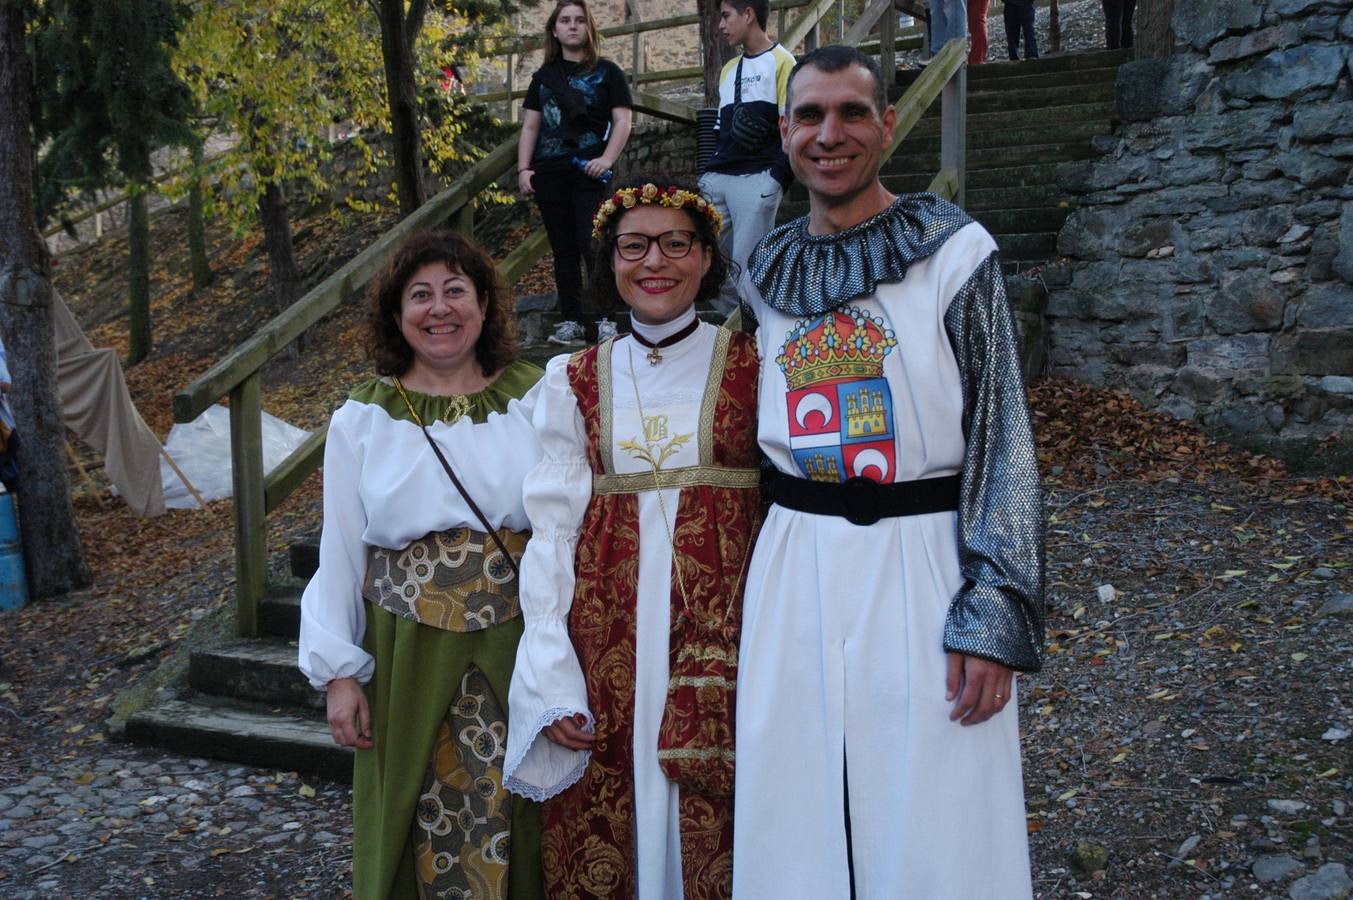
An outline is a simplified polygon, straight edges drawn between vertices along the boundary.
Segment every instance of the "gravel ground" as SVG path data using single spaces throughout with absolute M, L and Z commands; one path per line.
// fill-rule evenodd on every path
M 300 779 L 295 775 L 179 757 L 124 745 L 106 748 L 107 756 L 77 756 L 67 759 L 29 761 L 26 770 L 44 772 L 0 789 L 0 893 L 15 900 L 60 896 L 126 898 L 161 897 L 345 896 L 350 855 L 350 797 L 347 788 Z

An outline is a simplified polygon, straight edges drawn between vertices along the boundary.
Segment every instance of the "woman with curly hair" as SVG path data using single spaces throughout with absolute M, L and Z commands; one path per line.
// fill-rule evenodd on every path
M 525 629 L 512 681 L 507 780 L 510 790 L 544 801 L 541 856 L 550 898 L 723 898 L 731 895 L 733 710 L 743 573 L 760 517 L 755 414 L 758 362 L 752 338 L 699 320 L 694 303 L 716 297 L 728 269 L 719 244 L 720 214 L 690 184 L 652 175 L 626 180 L 595 216 L 597 288 L 606 300 L 618 297 L 630 308 L 633 333 L 549 361 L 533 412 L 544 456 L 522 488 L 534 533 L 522 562 Z
M 538 807 L 504 792 L 502 774 L 509 678 L 522 629 L 516 569 L 528 535 L 520 483 L 539 461 L 538 444 L 519 401 L 540 378 L 540 368 L 517 360 L 512 300 L 489 254 L 455 233 L 415 235 L 400 248 L 369 290 L 367 326 L 369 349 L 378 377 L 359 385 L 331 418 L 325 451 L 323 527 L 319 569 L 303 594 L 298 665 L 314 687 L 327 692 L 327 718 L 335 742 L 356 748 L 354 772 L 353 896 L 360 898 L 436 896 L 468 898 L 539 898 Z

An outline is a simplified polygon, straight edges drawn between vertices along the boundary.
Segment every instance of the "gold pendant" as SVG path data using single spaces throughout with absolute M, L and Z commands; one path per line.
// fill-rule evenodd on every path
M 461 394 L 450 396 L 448 408 L 441 418 L 448 424 L 452 424 L 471 412 L 471 403 L 467 396 Z
M 651 366 L 657 366 L 663 359 L 657 347 L 653 347 L 646 356 Z

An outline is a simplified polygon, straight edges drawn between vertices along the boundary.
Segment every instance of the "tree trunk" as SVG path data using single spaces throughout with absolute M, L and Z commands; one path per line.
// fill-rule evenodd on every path
M 73 511 L 64 445 L 65 433 L 57 387 L 48 257 L 33 215 L 33 163 L 30 128 L 29 65 L 26 54 L 23 3 L 0 3 L 0 337 L 6 345 L 13 386 L 11 396 L 20 443 L 18 453 L 22 490 L 17 507 L 30 595 L 35 598 L 53 596 L 87 586 L 91 581 Z
M 1056 54 L 1061 51 L 1061 35 L 1060 18 L 1058 0 L 1051 0 L 1049 12 L 1049 53 Z
M 129 254 L 129 350 L 127 365 L 134 365 L 147 357 L 152 346 L 149 280 L 149 248 L 148 189 L 145 184 L 130 185 L 128 242 Z
M 382 51 L 395 154 L 396 181 L 401 215 L 407 216 L 420 207 L 427 198 L 422 178 L 422 162 L 417 117 L 417 100 L 411 43 L 406 32 L 404 0 L 380 0 L 379 11 L 382 39 Z
M 192 164 L 192 178 L 188 198 L 188 234 L 193 290 L 202 290 L 210 284 L 213 278 L 207 255 L 205 240 L 205 189 L 203 167 L 203 147 L 201 143 L 194 143 L 191 148 Z
M 1162 57 L 1171 55 L 1175 52 L 1176 38 L 1172 28 L 1172 20 L 1177 0 L 1144 0 L 1140 3 L 1137 13 L 1135 44 L 1137 58 Z
M 269 256 L 270 268 L 270 278 L 273 288 L 275 308 L 280 313 L 290 306 L 301 294 L 301 277 L 294 251 L 286 199 L 282 185 L 274 181 L 268 181 L 259 203 L 260 218 L 264 233 L 264 244 Z
M 718 31 L 720 8 L 720 0 L 697 0 L 700 17 L 700 35 L 704 72 L 704 94 L 705 106 L 717 108 L 719 104 L 719 76 L 723 66 L 735 53 Z

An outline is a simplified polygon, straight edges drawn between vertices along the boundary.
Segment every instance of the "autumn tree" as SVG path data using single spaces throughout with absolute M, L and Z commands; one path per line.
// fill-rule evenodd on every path
M 216 203 L 237 227 L 262 227 L 275 303 L 280 310 L 299 297 L 302 284 L 292 245 L 288 192 L 300 189 L 323 195 L 332 189 L 325 165 L 334 152 L 327 133 L 335 122 L 347 129 L 361 165 L 346 176 L 359 181 L 381 176 L 390 166 L 383 138 L 393 132 L 396 158 L 413 148 L 413 162 L 401 159 L 394 168 L 396 189 L 402 212 L 416 209 L 423 196 L 410 191 L 424 165 L 421 147 L 430 148 L 434 171 L 465 154 L 456 144 L 466 122 L 453 114 L 430 117 L 415 85 L 434 85 L 466 21 L 442 5 L 413 4 L 401 15 L 402 51 L 408 58 L 395 66 L 397 78 L 413 89 L 413 119 L 408 119 L 401 89 L 398 116 L 388 98 L 391 69 L 382 50 L 380 22 L 350 0 L 278 0 L 264 5 L 248 0 L 193 0 L 173 66 L 191 89 L 198 109 L 219 130 L 240 138 L 215 164 L 220 180 Z M 419 34 L 425 52 L 412 51 Z
M 419 78 L 434 79 L 441 64 L 455 62 L 466 66 L 476 55 L 480 40 L 498 33 L 518 6 L 511 0 L 367 0 L 379 21 L 385 86 L 394 151 L 394 164 L 400 214 L 405 217 L 426 201 L 422 129 L 428 125 L 424 91 L 418 89 Z M 421 37 L 426 51 L 416 52 Z M 437 143 L 445 144 L 445 133 Z
M 422 177 L 423 167 L 419 136 L 417 90 L 413 47 L 417 39 L 427 7 L 425 0 L 410 0 L 407 10 L 405 0 L 369 0 L 376 13 L 380 25 L 382 54 L 390 122 L 393 139 L 396 180 L 401 217 L 409 215 L 426 201 L 426 192 Z
M 72 173 L 75 186 L 87 190 L 112 184 L 124 187 L 128 196 L 129 365 L 144 359 L 151 347 L 148 194 L 152 188 L 152 152 L 166 145 L 190 146 L 197 140 L 185 122 L 189 109 L 187 89 L 170 68 L 169 59 L 178 28 L 178 7 L 170 0 L 108 0 L 94 4 L 75 0 L 51 0 L 38 6 L 41 17 L 35 38 L 39 119 L 38 140 L 50 145 L 43 159 L 48 172 Z
M 0 1 L 0 338 L 5 344 L 12 378 L 16 429 L 21 438 L 18 455 L 23 487 L 18 509 L 30 593 L 37 598 L 65 593 L 88 585 L 91 581 L 74 516 L 63 446 L 65 431 L 57 390 L 49 260 L 33 212 L 33 140 L 30 117 L 32 72 L 25 44 L 27 4 L 13 0 Z
M 339 0 L 278 0 L 264 5 L 245 0 L 194 0 L 172 64 L 188 85 L 199 113 L 216 129 L 239 138 L 216 164 L 221 186 L 215 195 L 219 207 L 237 227 L 262 227 L 275 307 L 283 310 L 301 295 L 302 281 L 292 242 L 288 189 L 300 184 L 318 192 L 329 188 L 322 165 L 331 155 L 327 130 L 336 121 L 351 123 L 360 131 L 379 128 L 381 116 L 379 101 L 380 59 L 374 36 L 352 4 Z M 368 158 L 373 154 L 359 137 Z

